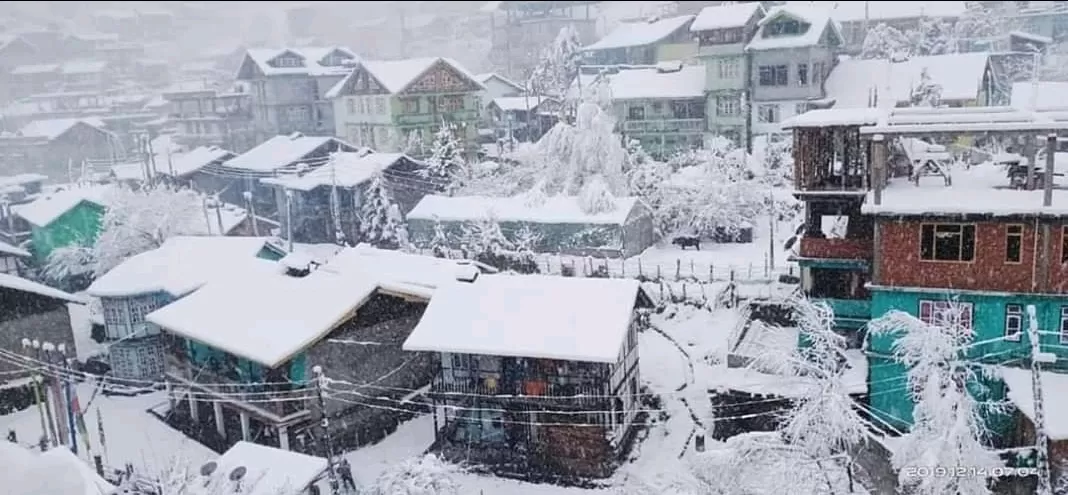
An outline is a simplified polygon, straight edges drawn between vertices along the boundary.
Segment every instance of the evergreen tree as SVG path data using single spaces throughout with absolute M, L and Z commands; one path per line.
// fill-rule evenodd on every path
M 369 243 L 377 247 L 392 249 L 399 247 L 402 239 L 397 236 L 403 227 L 403 223 L 392 210 L 395 206 L 391 195 L 386 186 L 385 181 L 381 173 L 376 173 L 364 193 L 364 198 L 360 208 L 360 234 L 363 242 Z
M 512 243 L 506 238 L 501 230 L 498 220 L 491 215 L 469 225 L 465 229 L 465 237 L 469 251 L 465 254 L 474 259 L 495 266 L 500 266 L 500 258 L 513 248 Z
M 941 85 L 933 81 L 929 74 L 928 70 L 925 66 L 921 71 L 920 82 L 912 91 L 910 97 L 910 105 L 916 107 L 938 107 L 940 104 L 940 99 L 942 91 Z
M 919 23 L 918 28 L 907 33 L 911 47 L 909 51 L 910 55 L 921 56 L 940 55 L 953 53 L 957 52 L 956 41 L 953 30 L 948 23 L 940 19 L 930 18 L 922 18 Z
M 425 161 L 426 167 L 423 171 L 424 175 L 428 178 L 446 183 L 446 190 L 450 193 L 458 188 L 466 172 L 466 162 L 463 155 L 464 151 L 463 144 L 455 136 L 455 127 L 444 122 L 436 135 L 430 151 L 430 155 Z
M 577 75 L 581 61 L 581 43 L 576 30 L 570 26 L 564 26 L 560 31 L 552 43 L 544 50 L 538 63 L 534 68 L 528 81 L 528 85 L 536 95 L 561 96 L 565 94 L 569 86 Z

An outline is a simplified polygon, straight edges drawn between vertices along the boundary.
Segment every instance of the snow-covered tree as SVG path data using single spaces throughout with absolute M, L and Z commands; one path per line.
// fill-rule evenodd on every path
M 512 245 L 502 232 L 499 221 L 492 215 L 488 215 L 477 221 L 465 226 L 465 238 L 473 256 L 485 255 L 496 256 L 507 250 L 512 249 Z
M 870 29 L 864 39 L 863 45 L 860 58 L 867 59 L 884 59 L 888 60 L 897 55 L 907 53 L 910 47 L 910 42 L 907 36 L 897 29 L 884 23 L 880 23 L 874 27 Z
M 429 454 L 424 457 L 406 460 L 382 473 L 369 488 L 368 495 L 460 495 L 460 486 L 455 479 L 458 469 L 444 462 L 435 455 Z
M 88 274 L 94 277 L 100 276 L 130 257 L 159 247 L 170 237 L 178 235 L 204 235 L 210 227 L 212 233 L 218 233 L 218 227 L 213 218 L 205 219 L 204 198 L 189 189 L 178 189 L 162 185 L 135 190 L 121 187 L 110 191 L 105 202 L 108 206 L 102 219 L 100 234 L 90 247 L 87 242 L 56 250 L 50 257 L 43 271 L 49 278 L 69 275 Z
M 511 254 L 511 258 L 510 268 L 520 273 L 538 273 L 538 265 L 535 250 L 543 237 L 528 226 L 524 226 L 515 233 L 512 243 L 514 250 Z
M 422 157 L 425 152 L 425 147 L 420 129 L 412 129 L 407 135 L 406 142 L 403 149 L 406 154 L 416 157 Z
M 982 476 L 909 476 L 914 468 L 930 469 L 963 466 L 986 472 L 1001 465 L 997 455 L 984 444 L 989 433 L 981 415 L 980 404 L 967 389 L 981 389 L 982 368 L 967 360 L 966 353 L 975 336 L 970 325 L 965 323 L 964 312 L 970 309 L 954 301 L 948 301 L 944 308 L 937 312 L 934 323 L 928 324 L 907 313 L 894 310 L 869 323 L 869 332 L 894 336 L 893 358 L 907 368 L 907 386 L 909 395 L 915 404 L 912 429 L 904 435 L 893 453 L 892 461 L 901 473 L 899 484 L 913 493 L 933 495 L 951 493 L 986 494 L 991 492 L 988 486 L 989 478 Z M 986 410 L 996 410 L 997 406 L 985 404 Z
M 444 227 L 439 218 L 434 217 L 433 236 L 430 242 L 430 249 L 432 252 L 433 256 L 440 258 L 447 258 L 450 251 L 448 238 L 445 232 Z
M 451 193 L 457 189 L 467 174 L 467 165 L 463 155 L 464 151 L 463 143 L 456 136 L 456 130 L 455 126 L 442 121 L 441 126 L 436 135 L 430 151 L 430 156 L 425 159 L 426 168 L 422 170 L 423 175 L 432 180 L 439 181 L 446 184 L 446 190 Z
M 363 200 L 360 206 L 359 222 L 361 241 L 369 243 L 377 247 L 388 248 L 400 247 L 401 239 L 397 237 L 404 224 L 391 211 L 395 206 L 391 195 L 381 173 L 375 173 L 363 195 Z
M 968 5 L 963 15 L 957 19 L 953 27 L 954 35 L 957 41 L 958 49 L 965 52 L 988 50 L 990 41 L 1004 34 L 1009 31 L 1006 21 L 1007 16 L 1000 16 L 993 11 L 984 7 L 979 2 L 967 2 Z
M 927 67 L 921 69 L 920 81 L 912 90 L 910 96 L 910 105 L 916 107 L 939 107 L 942 90 L 942 86 L 933 80 L 929 74 Z
M 916 29 L 911 30 L 906 33 L 910 46 L 909 55 L 916 56 L 941 55 L 957 52 L 957 44 L 952 27 L 942 19 L 925 17 L 921 19 Z
M 595 175 L 588 180 L 580 192 L 579 197 L 580 205 L 583 211 L 590 214 L 599 214 L 613 211 L 618 207 L 614 197 L 601 175 Z
M 528 80 L 528 86 L 535 95 L 561 96 L 565 94 L 569 86 L 578 73 L 581 60 L 581 44 L 578 33 L 571 25 L 561 28 L 553 42 L 542 53 Z

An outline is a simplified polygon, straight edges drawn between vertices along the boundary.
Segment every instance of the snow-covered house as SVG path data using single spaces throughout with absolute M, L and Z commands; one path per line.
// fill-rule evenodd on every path
M 464 197 L 452 197 L 427 195 L 406 215 L 411 242 L 423 247 L 430 247 L 439 223 L 445 235 L 449 248 L 460 249 L 473 243 L 468 229 L 473 225 L 488 219 L 497 220 L 505 236 L 511 240 L 525 227 L 539 235 L 539 241 L 530 248 L 539 253 L 561 253 L 602 257 L 629 257 L 639 254 L 655 242 L 651 213 L 647 206 L 637 197 L 615 197 L 616 207 L 611 211 L 593 214 L 584 213 L 577 197 L 555 196 L 540 205 L 529 204 L 523 197 L 497 198 L 468 196 Z
M 805 1 L 789 1 L 787 5 L 800 5 L 804 7 L 824 9 L 841 27 L 843 42 L 843 49 L 851 53 L 859 53 L 870 28 L 880 24 L 886 24 L 902 32 L 919 29 L 921 21 L 935 19 L 952 24 L 966 12 L 967 8 L 965 1 L 939 1 L 935 2 L 915 1 L 871 2 Z
M 191 187 L 195 186 L 193 179 L 194 174 L 205 169 L 213 170 L 238 155 L 228 150 L 214 146 L 200 146 L 185 152 L 173 153 L 169 156 L 164 156 L 164 162 L 157 164 L 157 172 L 164 181 L 176 186 Z
M 26 355 L 31 359 L 40 359 L 39 350 L 23 348 L 23 339 L 36 340 L 40 342 L 50 342 L 56 346 L 63 344 L 69 351 L 70 356 L 74 357 L 75 343 L 68 303 L 86 304 L 83 298 L 62 291 L 12 274 L 0 273 L 0 348 L 7 352 Z M 6 375 L 14 371 L 26 370 L 33 364 L 25 363 L 21 365 L 12 359 L 0 360 L 0 371 Z
M 654 18 L 644 21 L 622 23 L 598 41 L 582 48 L 585 63 L 591 65 L 615 65 L 619 64 L 638 65 L 648 65 L 667 60 L 692 60 L 696 52 L 696 46 L 689 32 L 689 27 L 696 17 L 691 14 L 667 18 Z
M 475 79 L 485 86 L 485 90 L 482 97 L 483 102 L 497 98 L 506 97 L 513 97 L 522 95 L 525 91 L 524 87 L 517 83 L 497 73 L 483 73 L 475 75 Z
M 99 234 L 101 220 L 104 216 L 108 186 L 74 186 L 67 189 L 41 195 L 33 201 L 11 207 L 12 213 L 27 223 L 30 229 L 31 251 L 36 262 L 43 264 L 54 249 L 78 243 L 93 243 Z
M 351 74 L 332 87 L 324 96 L 333 102 L 337 133 L 355 145 L 390 152 L 408 152 L 409 142 L 417 136 L 428 148 L 436 131 L 444 123 L 456 126 L 458 137 L 472 153 L 476 143 L 477 129 L 482 109 L 481 97 L 487 88 L 456 60 L 440 57 L 425 57 L 401 60 L 377 61 L 363 61 L 356 65 Z
M 0 156 L 8 155 L 9 159 L 5 161 L 5 173 L 37 173 L 46 175 L 54 181 L 67 181 L 80 178 L 85 160 L 107 160 L 123 155 L 123 147 L 116 135 L 106 129 L 102 121 L 95 118 L 63 118 L 31 121 L 14 132 L 0 132 Z
M 430 390 L 435 406 L 437 447 L 446 455 L 486 464 L 531 466 L 533 471 L 580 477 L 605 477 L 611 474 L 634 434 L 641 409 L 638 334 L 644 323 L 643 312 L 653 305 L 636 280 L 553 277 L 536 275 L 489 275 L 470 283 L 451 283 L 438 288 L 425 313 L 404 344 L 404 350 L 440 353 L 441 368 Z M 602 414 L 575 414 L 574 411 L 598 411 Z
M 833 108 L 856 108 L 886 106 L 909 106 L 914 91 L 923 83 L 938 85 L 940 89 L 940 101 L 943 106 L 958 107 L 991 105 L 995 88 L 988 53 L 959 53 L 942 55 L 912 57 L 906 60 L 896 61 L 873 59 L 866 60 L 842 58 L 828 76 L 825 83 L 826 99 L 833 102 Z M 891 99 L 892 104 L 880 100 Z M 924 82 L 924 72 L 929 80 Z
M 246 273 L 245 267 L 258 258 L 278 260 L 283 255 L 263 238 L 210 236 L 206 237 L 171 237 L 159 248 L 131 257 L 93 282 L 86 292 L 91 296 L 100 298 L 104 317 L 104 334 L 100 340 L 109 343 L 108 352 L 112 375 L 119 379 L 152 380 L 162 377 L 164 369 L 163 341 L 158 327 L 147 322 L 146 315 L 195 291 L 213 277 L 235 270 Z
M 473 263 L 421 256 L 360 246 L 344 249 L 322 266 L 296 266 L 297 259 L 286 258 L 281 264 L 258 261 L 260 268 L 216 277 L 194 293 L 149 314 L 147 319 L 166 334 L 168 359 L 166 377 L 172 388 L 172 415 L 215 427 L 192 432 L 202 440 L 223 448 L 240 440 L 305 452 L 320 448 L 314 438 L 321 412 L 309 389 L 315 367 L 320 366 L 330 381 L 326 412 L 331 418 L 329 433 L 339 450 L 370 443 L 389 433 L 402 419 L 388 406 L 431 381 L 433 366 L 431 356 L 403 352 L 401 344 L 416 324 L 437 287 L 449 281 L 478 279 L 481 268 Z
M 354 52 L 344 47 L 328 47 L 276 48 L 248 49 L 237 73 L 237 80 L 250 84 L 251 110 L 259 141 L 271 136 L 296 132 L 319 136 L 331 136 L 336 134 L 333 107 L 324 95 L 330 88 L 351 71 L 351 64 L 359 59 Z
M 758 22 L 766 13 L 760 2 L 749 2 L 705 7 L 700 11 L 689 30 L 698 38 L 698 56 L 706 69 L 705 88 L 707 95 L 706 111 L 707 129 L 711 133 L 727 137 L 742 145 L 748 137 L 749 115 L 744 110 L 745 102 L 749 100 L 750 78 L 749 54 L 745 50 L 745 46 L 756 32 Z
M 290 204 L 288 212 L 280 218 L 282 232 L 288 237 L 291 233 L 294 241 L 304 243 L 330 243 L 336 241 L 336 226 L 339 225 L 347 240 L 360 240 L 359 229 L 360 211 L 368 184 L 374 175 L 382 174 L 387 189 L 403 214 L 409 211 L 429 192 L 440 192 L 444 187 L 430 187 L 431 180 L 417 174 L 424 166 L 419 162 L 402 153 L 373 153 L 366 149 L 356 152 L 333 153 L 326 165 L 303 174 L 297 173 L 262 179 L 262 183 L 283 191 L 276 197 L 289 197 Z M 333 212 L 336 205 L 339 218 L 335 220 Z M 290 221 L 293 225 L 291 231 L 288 226 Z
M 248 206 L 247 192 L 251 195 L 252 208 L 257 216 L 278 220 L 279 215 L 285 211 L 285 198 L 275 197 L 274 190 L 259 183 L 259 179 L 304 169 L 314 169 L 326 163 L 330 153 L 340 151 L 357 151 L 354 147 L 339 139 L 327 136 L 307 136 L 298 132 L 288 135 L 276 135 L 250 150 L 215 166 L 203 168 L 191 174 L 190 180 L 195 190 L 218 195 L 224 203 Z
M 668 157 L 679 151 L 701 148 L 704 138 L 706 107 L 705 89 L 706 83 L 706 69 L 699 65 L 681 65 L 676 62 L 660 64 L 656 67 L 628 68 L 613 68 L 598 75 L 582 74 L 571 86 L 568 96 L 589 95 L 600 84 L 606 84 L 620 132 L 628 139 L 637 139 L 645 150 L 656 157 Z M 583 86 L 581 93 L 578 88 L 579 81 Z
M 751 56 L 750 85 L 752 89 L 751 113 L 753 134 L 779 133 L 781 121 L 806 111 L 813 105 L 820 105 L 825 97 L 824 82 L 836 64 L 836 52 L 842 44 L 842 36 L 838 26 L 825 9 L 804 5 L 787 5 L 772 8 L 758 23 L 759 29 L 745 49 Z
M 561 101 L 551 97 L 519 96 L 493 98 L 486 106 L 487 121 L 498 135 L 512 136 L 518 141 L 535 142 L 558 121 L 558 113 L 561 107 Z
M 202 84 L 178 83 L 164 90 L 161 95 L 168 107 L 167 122 L 176 129 L 175 140 L 178 144 L 191 148 L 199 146 L 215 146 L 242 152 L 252 148 L 257 142 L 253 124 L 250 93 Z
M 318 493 L 328 493 L 327 471 L 328 463 L 326 459 L 248 442 L 242 441 L 237 443 L 216 459 L 207 462 L 183 486 L 187 495 L 311 495 L 313 486 L 318 489 Z

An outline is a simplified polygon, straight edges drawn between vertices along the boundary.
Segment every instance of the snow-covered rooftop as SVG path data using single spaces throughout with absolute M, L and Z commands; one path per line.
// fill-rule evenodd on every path
M 1030 82 L 1013 82 L 1011 93 L 1011 106 L 1024 109 L 1032 108 L 1032 99 L 1034 99 L 1034 109 L 1068 109 L 1068 82 L 1041 81 L 1037 83 L 1037 99 L 1034 95 L 1036 83 Z
M 742 27 L 758 12 L 762 10 L 761 2 L 745 2 L 732 4 L 711 6 L 703 8 L 699 13 L 690 28 L 691 32 Z
M 499 221 L 509 221 L 539 223 L 563 223 L 623 225 L 637 202 L 637 197 L 615 197 L 617 207 L 609 212 L 590 214 L 583 211 L 577 197 L 565 196 L 556 196 L 549 198 L 542 206 L 529 206 L 525 197 L 519 196 L 505 198 L 472 196 L 460 196 L 452 197 L 433 195 L 427 195 L 405 216 L 409 219 L 456 221 L 475 221 L 489 217 L 495 218 Z
M 704 65 L 682 65 L 679 70 L 664 70 L 652 67 L 624 68 L 615 73 L 608 73 L 603 76 L 607 78 L 611 100 L 704 98 L 706 71 Z M 586 86 L 582 89 L 587 90 L 596 82 L 596 77 L 581 77 L 573 81 L 569 90 L 569 96 L 579 95 L 577 85 L 580 78 Z
M 101 207 L 105 207 L 107 194 L 111 190 L 111 186 L 73 186 L 61 191 L 43 194 L 37 199 L 29 203 L 11 206 L 12 210 L 16 215 L 33 225 L 40 227 L 47 226 L 64 214 L 83 202 L 87 202 Z
M 994 132 L 1061 132 L 1068 131 L 1068 115 L 1058 115 L 1058 112 L 1038 112 L 1010 107 L 996 106 L 994 107 L 928 108 L 921 107 L 909 108 L 897 108 L 885 110 L 886 114 L 877 125 L 861 127 L 860 134 L 871 135 L 877 134 L 900 135 L 917 134 L 921 135 L 944 134 L 960 134 Z
M 903 62 L 895 63 L 879 59 L 842 59 L 834 68 L 825 81 L 826 98 L 835 100 L 835 108 L 850 108 L 869 107 L 873 93 L 881 100 L 888 97 L 892 98 L 895 104 L 909 101 L 913 89 L 920 85 L 922 72 L 926 69 L 932 82 L 941 86 L 941 99 L 945 101 L 977 101 L 983 89 L 983 82 L 989 58 L 987 53 L 959 53 L 942 55 L 913 57 Z
M 225 161 L 235 156 L 233 152 L 214 146 L 201 146 L 184 153 L 172 154 L 168 162 L 165 155 L 161 164 L 157 159 L 157 171 L 162 174 L 177 177 L 181 177 L 197 171 L 213 163 Z
M 229 275 L 217 276 L 195 292 L 148 315 L 149 321 L 171 332 L 269 367 L 276 367 L 327 335 L 339 325 L 350 319 L 378 287 L 376 279 L 342 275 L 320 270 L 299 278 L 286 275 L 277 270 L 258 270 Z M 279 269 L 284 265 L 271 262 Z
M 334 137 L 322 136 L 305 136 L 298 133 L 291 135 L 279 135 L 271 138 L 248 151 L 227 161 L 223 165 L 228 168 L 260 172 L 269 172 L 290 166 L 304 159 L 314 151 L 329 143 L 334 143 L 334 147 L 340 146 L 341 142 Z
M 1051 440 L 1063 440 L 1068 439 L 1068 406 L 1061 404 L 1061 399 L 1068 396 L 1068 376 L 1062 373 L 1043 371 L 1040 375 L 1042 394 L 1046 399 L 1045 404 L 1045 430 Z M 1032 374 L 1030 369 L 1006 367 L 998 367 L 1000 374 L 1008 389 L 1007 395 L 1015 407 L 1021 411 L 1034 425 L 1035 419 L 1032 380 Z
M 351 188 L 364 183 L 372 178 L 376 174 L 404 159 L 412 160 L 403 153 L 384 153 L 340 152 L 331 155 L 331 161 L 320 167 L 301 176 L 285 176 L 261 179 L 263 183 L 281 186 L 290 189 L 308 191 L 321 186 L 336 186 L 346 188 Z
M 96 280 L 86 292 L 95 297 L 124 297 L 157 292 L 164 292 L 176 297 L 182 296 L 199 288 L 213 278 L 236 270 L 242 273 L 258 271 L 262 266 L 244 270 L 251 265 L 274 264 L 256 257 L 267 243 L 267 239 L 254 237 L 196 236 L 167 238 L 162 247 L 131 257 Z M 234 293 L 230 299 L 237 297 L 239 293 Z M 280 271 L 280 265 L 274 265 Z
M 874 204 L 874 192 L 869 192 L 861 211 L 867 214 L 886 215 L 942 215 L 985 214 L 999 216 L 1022 215 L 1068 215 L 1068 190 L 1054 188 L 1052 206 L 1043 207 L 1043 193 L 1042 189 L 1029 191 L 1010 188 L 1006 170 L 1002 166 L 986 163 L 966 169 L 955 168 L 950 171 L 952 185 L 946 186 L 940 177 L 923 177 L 918 185 L 905 179 L 891 180 L 882 193 L 881 204 Z
M 77 124 L 82 123 L 106 132 L 104 122 L 98 118 L 92 117 L 85 118 L 71 118 L 40 120 L 31 121 L 20 129 L 19 133 L 26 137 L 42 137 L 52 140 L 62 135 L 71 129 Z
M 813 46 L 819 43 L 823 33 L 829 28 L 840 39 L 841 33 L 837 22 L 833 21 L 826 9 L 805 5 L 783 5 L 772 8 L 759 24 L 761 28 L 747 46 L 747 50 L 762 50 L 785 49 Z M 804 21 L 810 25 L 808 30 L 804 33 L 799 35 L 786 35 L 763 37 L 763 31 L 767 23 L 781 16 L 786 16 Z
M 495 105 L 503 111 L 532 111 L 536 111 L 539 105 L 539 99 L 542 104 L 549 102 L 555 102 L 556 100 L 550 97 L 544 97 L 540 98 L 531 96 L 515 96 L 511 97 L 500 97 L 492 99 L 491 103 Z
M 240 441 L 215 460 L 215 470 L 208 479 L 202 479 L 188 485 L 185 491 L 186 495 L 227 495 L 239 493 L 245 495 L 284 495 L 304 493 L 305 488 L 318 478 L 326 471 L 328 464 L 326 459 L 244 441 Z M 244 467 L 246 471 L 239 491 L 230 478 L 231 471 L 239 467 Z
M 403 345 L 403 350 L 442 352 L 613 363 L 617 360 L 626 337 L 639 296 L 640 284 L 637 280 L 622 279 L 576 278 L 533 275 L 491 275 L 482 277 L 473 283 L 454 283 L 439 287 L 418 324 Z
M 879 118 L 886 114 L 879 108 L 835 108 L 833 109 L 826 109 L 810 110 L 782 122 L 781 127 L 785 129 L 811 127 L 852 126 L 873 125 L 878 123 Z
M 67 448 L 55 448 L 43 453 L 33 452 L 15 443 L 5 441 L 0 443 L 0 462 L 4 467 L 5 495 L 111 495 L 117 493 L 117 488 L 102 478 L 84 461 L 80 459 Z
M 867 18 L 871 21 L 881 21 L 927 17 L 932 18 L 951 18 L 960 17 L 967 9 L 965 1 L 903 1 L 881 2 L 801 1 L 786 2 L 788 6 L 798 6 L 825 9 L 837 22 L 846 22 L 863 21 Z
M 407 296 L 411 296 L 422 299 L 429 299 L 438 287 L 451 283 L 457 279 L 470 280 L 476 278 L 481 273 L 493 273 L 494 269 L 478 263 L 465 260 L 452 260 L 388 250 L 377 249 L 366 245 L 342 249 L 319 270 L 362 279 L 374 280 L 381 289 Z
M 32 293 L 43 296 L 75 303 L 85 304 L 87 302 L 83 298 L 30 280 L 13 275 L 4 273 L 0 273 L 0 288 L 3 288 Z
M 482 73 L 474 75 L 475 80 L 485 85 L 489 80 L 494 79 L 500 80 L 507 85 L 510 86 L 518 91 L 523 91 L 524 87 L 513 81 L 497 73 L 490 72 L 492 73 Z
M 480 81 L 457 61 L 446 57 L 421 57 L 416 58 L 397 60 L 363 61 L 358 65 L 362 67 L 391 93 L 395 94 L 403 91 L 436 64 L 442 62 L 469 79 L 475 84 L 485 89 Z M 330 89 L 324 97 L 328 99 L 338 97 L 341 93 L 342 89 L 353 75 L 349 74 Z
M 55 72 L 59 70 L 60 66 L 57 64 L 35 64 L 31 65 L 23 65 L 15 67 L 10 71 L 12 75 L 43 74 Z
M 343 75 L 351 71 L 351 66 L 329 66 L 321 64 L 327 56 L 336 51 L 354 59 L 358 58 L 356 54 L 348 48 L 339 46 L 329 47 L 300 47 L 249 49 L 246 54 L 266 76 L 279 75 L 305 74 L 310 75 Z M 273 67 L 268 63 L 286 52 L 294 53 L 304 59 L 304 67 Z
M 106 61 L 85 60 L 81 61 L 73 61 L 62 64 L 61 71 L 64 74 L 86 74 L 99 73 L 105 71 L 108 65 Z
M 685 27 L 694 19 L 693 15 L 679 16 L 661 19 L 655 19 L 643 22 L 636 22 L 622 23 L 598 41 L 583 48 L 584 51 L 592 51 L 643 46 L 656 43 L 668 37 L 677 31 Z

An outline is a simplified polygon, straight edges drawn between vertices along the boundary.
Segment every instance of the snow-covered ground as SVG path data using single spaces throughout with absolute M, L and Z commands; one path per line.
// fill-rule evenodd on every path
M 105 350 L 103 345 L 93 340 L 91 336 L 92 322 L 89 305 L 70 303 L 68 307 L 77 355 L 77 359 L 84 363 L 88 358 L 101 353 Z

